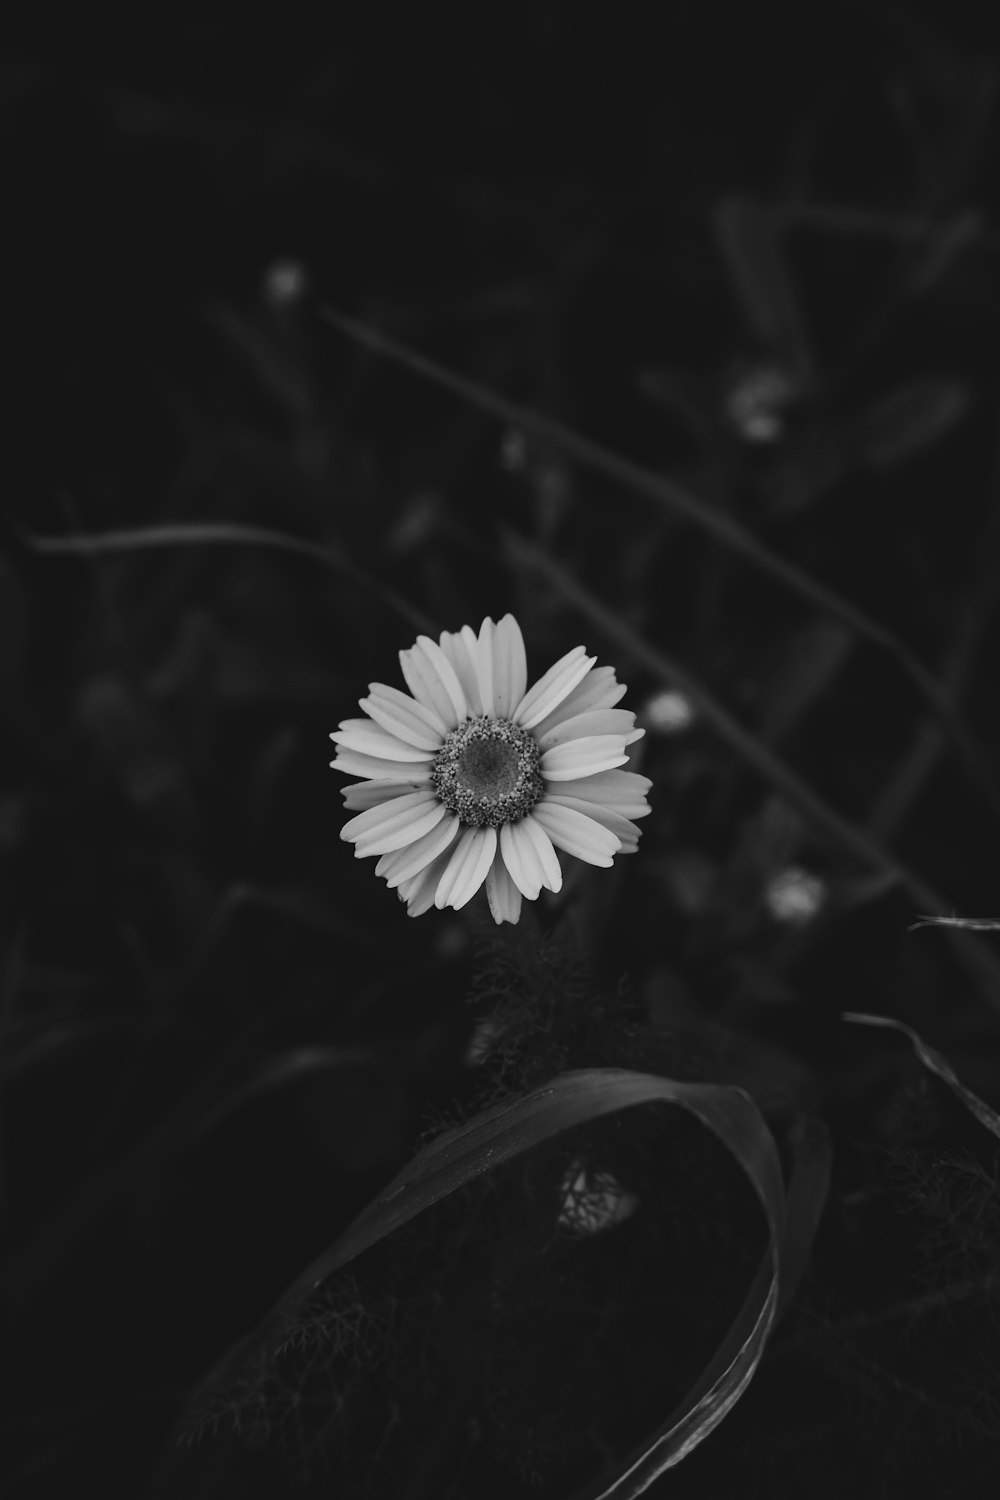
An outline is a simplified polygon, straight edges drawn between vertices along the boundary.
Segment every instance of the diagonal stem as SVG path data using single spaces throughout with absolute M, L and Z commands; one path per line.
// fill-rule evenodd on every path
M 668 688 L 680 687 L 697 706 L 701 714 L 733 751 L 840 847 L 872 871 L 888 876 L 905 890 L 918 906 L 930 902 L 930 910 L 944 910 L 948 903 L 925 879 L 893 856 L 864 830 L 847 820 L 750 731 L 743 727 L 700 681 L 661 652 L 645 643 L 634 631 L 557 564 L 522 537 L 508 530 L 503 535 L 513 560 L 541 575 L 623 652 Z M 1000 964 L 982 941 L 959 929 L 946 928 L 960 957 L 990 1004 L 1000 1007 Z
M 851 628 L 855 633 L 893 658 L 945 729 L 961 761 L 996 819 L 1000 824 L 1000 793 L 987 767 L 983 753 L 957 715 L 950 694 L 891 631 L 810 574 L 772 551 L 732 518 L 673 481 L 656 475 L 551 419 L 504 398 L 478 382 L 459 375 L 383 334 L 376 328 L 324 305 L 318 316 L 337 331 L 490 414 L 564 450 L 583 465 L 698 526 L 754 566 Z

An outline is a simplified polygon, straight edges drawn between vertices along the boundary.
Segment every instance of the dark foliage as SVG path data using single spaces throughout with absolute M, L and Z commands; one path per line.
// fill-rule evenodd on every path
M 834 1178 L 809 1270 L 746 1395 L 717 1431 L 653 1489 L 673 1497 L 994 1495 L 1000 1473 L 997 1144 L 896 1037 L 844 1026 L 842 1010 L 895 1015 L 926 1035 L 989 1106 L 1000 1106 L 1000 978 L 995 935 L 907 929 L 923 910 L 990 913 L 1000 825 L 997 596 L 999 587 L 997 57 L 978 11 L 910 4 L 703 4 L 633 11 L 525 0 L 507 6 L 154 3 L 132 9 L 45 0 L 0 15 L 7 393 L 0 540 L 0 1342 L 0 1491 L 15 1500 L 96 1490 L 106 1497 L 570 1496 L 665 1418 L 726 1330 L 762 1250 L 760 1215 L 726 1153 L 679 1111 L 645 1108 L 572 1132 L 452 1196 L 319 1289 L 277 1353 L 192 1412 L 196 1382 L 433 1133 L 569 1067 L 620 1066 L 739 1085 L 759 1103 L 783 1152 L 800 1116 L 829 1122 Z M 655 784 L 638 854 L 603 872 L 569 860 L 564 891 L 498 932 L 480 905 L 412 920 L 346 844 L 326 736 L 417 634 L 511 610 L 522 623 L 533 673 L 580 641 L 616 668 L 647 731 L 635 763 Z M 343 334 L 325 311 L 338 308 L 469 381 L 464 396 Z M 589 456 L 548 426 L 491 415 L 484 388 L 598 446 Z M 588 1234 L 586 1215 L 612 1180 L 630 1207 L 616 1226 Z M 94 548 L 79 538 L 151 529 L 155 539 Z

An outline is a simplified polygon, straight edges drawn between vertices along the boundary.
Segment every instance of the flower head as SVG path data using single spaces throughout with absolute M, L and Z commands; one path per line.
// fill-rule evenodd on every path
M 361 779 L 343 790 L 346 807 L 355 813 L 341 831 L 359 858 L 378 856 L 376 871 L 417 916 L 432 906 L 462 908 L 484 884 L 494 921 L 518 921 L 523 897 L 535 900 L 543 887 L 558 892 L 563 879 L 557 849 L 598 866 L 611 866 L 614 854 L 634 851 L 640 831 L 633 820 L 648 814 L 648 779 L 626 770 L 626 746 L 643 736 L 632 712 L 614 708 L 626 691 L 609 667 L 596 668 L 581 646 L 568 652 L 528 690 L 525 649 L 518 622 L 509 614 L 496 623 L 487 617 L 477 634 L 468 625 L 435 641 L 424 635 L 399 658 L 409 693 L 375 682 L 359 705 L 367 717 L 343 721 L 332 737 L 339 751 L 331 766 Z

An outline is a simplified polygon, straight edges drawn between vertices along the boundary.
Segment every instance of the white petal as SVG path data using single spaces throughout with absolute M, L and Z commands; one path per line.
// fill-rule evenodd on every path
M 501 825 L 499 842 L 503 861 L 516 887 L 528 900 L 535 900 L 539 894 L 542 883 L 542 871 L 534 855 L 534 850 L 526 834 L 522 833 L 522 823 Z
M 444 805 L 439 803 L 432 790 L 428 788 L 410 792 L 363 810 L 345 824 L 341 830 L 341 839 L 350 842 L 365 839 L 381 831 L 389 831 L 406 825 L 418 818 L 429 808 Z
M 513 712 L 519 705 L 525 694 L 527 679 L 527 668 L 525 648 L 521 630 L 514 616 L 508 613 L 496 625 L 493 643 L 493 710 L 498 718 L 510 718 Z
M 485 712 L 492 716 L 495 712 L 494 667 L 494 645 L 496 625 L 490 616 L 483 620 L 478 637 L 477 660 L 477 669 L 480 697 Z
M 589 711 L 614 707 L 627 692 L 626 685 L 616 683 L 614 668 L 605 666 L 593 668 L 563 701 L 539 723 L 533 726 L 537 735 L 543 735 L 566 719 Z
M 413 809 L 405 819 L 401 819 L 389 826 L 379 828 L 356 838 L 355 852 L 357 859 L 386 854 L 407 847 L 432 830 L 446 817 L 447 810 L 443 804 L 436 799 L 418 809 Z
M 558 661 L 527 693 L 513 715 L 513 720 L 525 728 L 532 728 L 555 708 L 588 673 L 597 658 L 587 657 L 583 646 L 577 646 Z
M 452 856 L 449 848 L 413 877 L 401 882 L 397 889 L 397 894 L 401 900 L 406 901 L 409 916 L 414 917 L 421 915 L 433 906 L 435 893 L 441 877 Z
M 370 720 L 353 721 L 363 727 L 342 727 L 330 736 L 339 748 L 389 760 L 421 762 L 429 762 L 432 753 L 407 742 L 390 733 Z M 350 726 L 352 721 L 345 721 Z
M 441 649 L 456 672 L 466 698 L 469 713 L 476 716 L 484 711 L 479 689 L 478 666 L 478 644 L 476 634 L 467 624 L 457 633 L 443 632 L 440 638 Z
M 530 812 L 522 821 L 533 845 L 535 854 L 543 871 L 543 885 L 554 892 L 561 890 L 563 880 L 562 869 L 551 838 Z
M 378 861 L 375 868 L 376 875 L 385 878 L 389 887 L 394 888 L 419 873 L 451 845 L 457 833 L 460 821 L 457 813 L 441 820 L 437 826 L 405 848 L 385 854 Z
M 541 760 L 541 770 L 547 781 L 563 781 L 576 779 L 611 769 L 627 763 L 622 736 L 618 735 L 588 736 L 544 751 Z
M 502 859 L 496 856 L 487 874 L 485 885 L 489 907 L 495 923 L 499 925 L 505 921 L 517 924 L 521 913 L 522 897 L 520 892 L 514 884 Z
M 430 670 L 439 678 L 452 709 L 454 724 L 451 717 L 445 717 L 449 727 L 454 727 L 468 716 L 468 706 L 463 689 L 453 667 L 437 642 L 426 636 L 420 635 L 410 654 L 426 661 Z
M 619 735 L 628 744 L 635 730 L 635 714 L 627 710 L 605 709 L 585 712 L 562 721 L 542 736 L 535 729 L 535 737 L 543 750 L 574 740 L 599 735 Z M 641 737 L 644 731 L 638 730 L 635 737 Z
M 592 818 L 574 810 L 553 804 L 544 799 L 532 811 L 532 815 L 548 834 L 555 846 L 594 865 L 609 867 L 613 864 L 612 856 L 621 848 L 621 842 L 616 835 L 604 828 Z
M 641 831 L 636 824 L 621 814 L 606 807 L 574 797 L 565 795 L 561 791 L 546 795 L 546 801 L 552 805 L 567 807 L 593 819 L 616 835 L 622 841 L 621 853 L 635 852 Z
M 449 665 L 439 646 L 422 635 L 413 649 L 399 652 L 400 664 L 405 681 L 415 699 L 438 714 L 449 730 L 454 729 L 465 716 L 464 697 L 453 668 Z M 457 705 L 460 700 L 462 707 L 460 711 Z M 448 673 L 449 683 L 444 682 Z
M 420 762 L 387 760 L 380 757 L 348 750 L 344 750 L 330 763 L 331 767 L 352 776 L 373 780 L 410 780 L 417 783 L 430 783 L 431 763 L 430 759 Z
M 597 803 L 633 820 L 648 815 L 651 809 L 646 800 L 646 794 L 653 785 L 649 779 L 634 772 L 614 769 L 576 781 L 565 781 L 558 783 L 558 794 Z
M 500 844 L 504 862 L 516 886 L 530 900 L 536 899 L 542 886 L 557 892 L 562 886 L 562 871 L 550 838 L 541 826 L 529 815 L 515 824 L 504 825 L 501 829 Z
M 493 827 L 470 828 L 461 836 L 439 883 L 434 903 L 440 910 L 451 904 L 456 910 L 465 905 L 482 885 L 493 859 L 497 845 L 497 833 Z
M 360 707 L 374 720 L 389 732 L 418 747 L 436 752 L 447 733 L 445 723 L 436 712 L 396 689 L 380 683 L 370 683 L 369 688 L 370 697 L 360 701 Z
M 347 810 L 360 811 L 377 805 L 420 789 L 420 784 L 412 781 L 400 780 L 396 781 L 383 780 L 379 781 L 364 781 L 343 787 L 341 792 Z

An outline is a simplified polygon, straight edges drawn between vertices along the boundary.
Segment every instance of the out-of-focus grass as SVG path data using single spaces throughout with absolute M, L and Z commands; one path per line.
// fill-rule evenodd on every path
M 904 1052 L 840 1022 L 843 1009 L 893 1016 L 928 1038 L 990 1107 L 1000 1103 L 996 962 L 990 932 L 907 931 L 920 912 L 988 912 L 995 890 L 997 568 L 995 66 L 973 42 L 904 8 L 704 7 L 609 25 L 601 8 L 518 3 L 486 32 L 475 9 L 384 5 L 349 18 L 268 6 L 153 6 L 131 30 L 57 1 L 8 19 L 0 61 L 11 268 L 2 288 L 10 369 L 0 579 L 2 950 L 0 954 L 0 1295 L 7 1381 L 0 1425 L 0 1490 L 49 1495 L 96 1480 L 104 1494 L 191 1493 L 171 1447 L 174 1420 L 198 1379 L 406 1163 L 431 1125 L 571 1067 L 641 1068 L 747 1089 L 791 1162 L 798 1117 L 826 1119 L 834 1152 L 829 1202 L 801 1285 L 741 1405 L 670 1477 L 673 1494 L 874 1494 L 930 1483 L 970 1495 L 996 1490 L 994 1219 L 990 1218 L 991 1144 Z M 618 1369 L 682 1396 L 698 1334 L 741 1296 L 756 1247 L 720 1167 L 682 1132 L 620 1146 L 619 1175 L 676 1198 L 675 1219 L 637 1217 L 581 1246 L 558 1237 L 548 1158 L 452 1211 L 370 1269 L 372 1308 L 330 1285 L 341 1354 L 365 1347 L 403 1362 L 392 1388 L 441 1405 L 438 1431 L 373 1404 L 354 1432 L 331 1410 L 326 1355 L 311 1344 L 298 1388 L 255 1393 L 271 1443 L 259 1452 L 225 1434 L 193 1460 L 205 1494 L 312 1494 L 344 1443 L 413 1495 L 458 1493 L 469 1442 L 496 1458 L 497 1493 L 563 1493 L 619 1460 Z M 327 734 L 421 629 L 453 628 L 509 609 L 522 621 L 533 668 L 580 641 L 617 667 L 648 730 L 635 763 L 655 784 L 638 856 L 605 873 L 579 869 L 499 944 L 481 910 L 414 921 L 343 843 Z M 951 1254 L 940 1205 L 958 1152 L 975 1187 Z M 468 1357 L 468 1327 L 497 1339 L 495 1384 Z M 579 1353 L 572 1400 L 546 1402 L 568 1346 Z M 548 941 L 574 952 L 599 1000 L 580 992 Z M 673 728 L 653 707 L 667 685 L 685 699 Z M 322 308 L 343 308 L 363 344 L 334 329 Z M 415 353 L 404 369 L 378 339 Z

